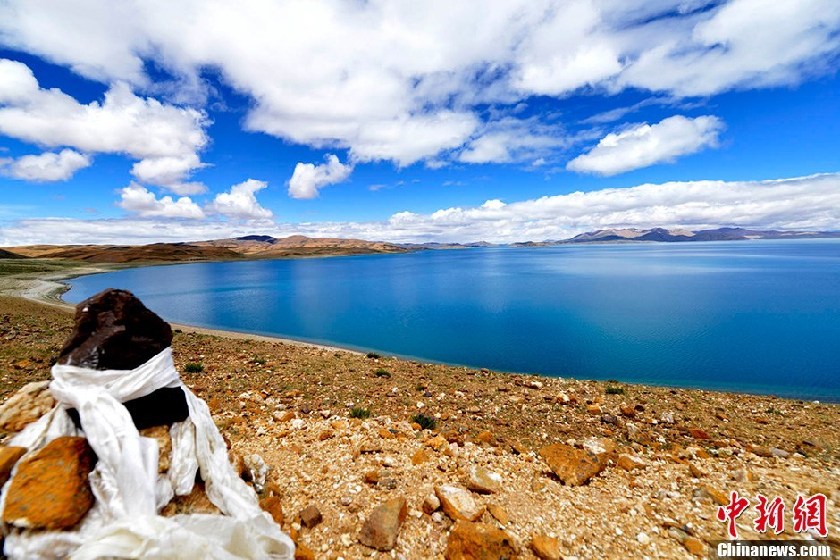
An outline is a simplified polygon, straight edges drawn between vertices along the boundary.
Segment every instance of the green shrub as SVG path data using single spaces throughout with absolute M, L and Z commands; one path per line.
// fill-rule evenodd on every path
M 366 357 L 369 359 L 379 359 L 381 356 L 379 354 L 372 352 L 370 352 L 366 354 Z
M 623 387 L 608 386 L 605 391 L 607 395 L 624 395 L 625 391 Z
M 435 429 L 436 425 L 436 420 L 434 417 L 424 414 L 420 413 L 412 416 L 412 421 L 420 425 L 422 429 L 426 429 L 431 430 Z
M 256 357 L 251 360 L 252 365 L 253 364 L 258 365 L 265 365 L 267 362 L 266 358 L 260 357 Z
M 351 418 L 366 419 L 370 417 L 371 413 L 370 409 L 357 406 L 355 406 L 350 409 L 350 413 L 349 415 Z
M 184 370 L 187 373 L 200 373 L 204 371 L 204 367 L 202 363 L 189 362 L 185 365 Z
M 391 378 L 392 374 L 388 371 L 384 369 L 380 368 L 375 371 L 375 375 L 376 377 L 385 378 Z

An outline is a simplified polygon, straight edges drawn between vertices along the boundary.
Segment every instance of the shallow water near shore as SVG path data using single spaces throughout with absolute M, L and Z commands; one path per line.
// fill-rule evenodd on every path
M 285 337 L 434 361 L 545 375 L 758 393 L 840 402 L 840 240 L 741 241 L 737 242 L 601 245 L 524 248 L 483 248 L 365 256 L 191 264 L 138 268 L 74 278 L 64 300 L 75 303 L 107 287 L 131 289 L 152 309 L 172 322 Z

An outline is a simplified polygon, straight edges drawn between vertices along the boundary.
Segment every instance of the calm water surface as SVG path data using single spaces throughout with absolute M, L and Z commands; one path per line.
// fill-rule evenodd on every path
M 597 245 L 542 248 L 496 248 L 422 252 L 410 254 L 220 263 L 203 263 L 131 269 L 73 279 L 64 299 L 75 303 L 107 287 L 129 289 L 167 320 L 201 326 L 280 336 L 436 361 L 505 370 L 592 379 L 604 379 L 775 394 L 840 402 L 840 240 L 799 240 L 672 244 Z

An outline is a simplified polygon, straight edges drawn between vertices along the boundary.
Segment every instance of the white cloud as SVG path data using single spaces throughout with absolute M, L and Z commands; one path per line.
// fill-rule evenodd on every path
M 134 183 L 120 190 L 121 197 L 118 206 L 131 213 L 143 218 L 161 218 L 200 219 L 205 217 L 204 211 L 188 197 L 181 197 L 175 200 L 170 196 L 164 196 L 159 199 L 152 192 L 141 186 Z M 66 236 L 60 235 L 61 240 L 66 242 Z M 138 232 L 139 236 L 144 234 Z
M 263 223 L 259 225 L 259 233 L 280 237 L 297 234 L 319 237 L 350 237 L 398 242 L 439 241 L 476 241 L 507 242 L 566 238 L 581 232 L 607 228 L 647 228 L 652 226 L 706 228 L 725 226 L 811 230 L 840 230 L 840 177 L 839 173 L 770 181 L 702 181 L 661 183 L 574 193 L 508 203 L 493 199 L 477 207 L 443 209 L 427 214 L 400 212 L 383 221 L 347 222 Z M 75 220 L 50 218 L 23 220 L 0 230 L 0 246 L 56 242 L 59 238 L 64 243 L 139 243 L 221 238 L 255 233 L 254 227 L 245 223 L 202 220 L 193 222 L 118 220 Z M 153 197 L 145 205 L 154 207 Z
M 249 179 L 231 187 L 230 192 L 218 194 L 208 207 L 208 211 L 239 220 L 266 220 L 272 217 L 271 211 L 259 205 L 255 195 L 256 192 L 269 186 L 266 182 L 253 179 Z
M 90 157 L 69 149 L 65 149 L 58 153 L 48 152 L 38 155 L 30 155 L 22 156 L 16 159 L 0 159 L 0 172 L 15 178 L 30 181 L 64 181 L 69 179 L 79 170 L 91 165 L 92 161 Z
M 197 110 L 164 104 L 152 98 L 142 98 L 134 95 L 127 84 L 120 82 L 113 84 L 105 94 L 103 101 L 84 104 L 56 89 L 41 89 L 30 69 L 22 63 L 0 59 L 0 133 L 26 142 L 49 147 L 68 146 L 87 153 L 119 153 L 140 160 L 133 168 L 134 175 L 140 180 L 163 186 L 171 186 L 174 191 L 187 175 L 202 165 L 197 154 L 208 142 L 203 128 L 207 125 L 206 117 Z
M 503 117 L 488 123 L 469 141 L 458 155 L 458 160 L 465 163 L 495 163 L 524 162 L 533 163 L 542 160 L 538 165 L 544 164 L 546 158 L 556 149 L 568 146 L 572 143 L 562 126 L 557 125 L 551 126 L 543 124 L 536 118 L 520 119 L 509 117 Z
M 150 86 L 143 64 L 150 61 L 172 74 L 176 82 L 201 91 L 201 72 L 212 67 L 226 84 L 253 100 L 246 127 L 320 149 L 349 149 L 351 161 L 391 160 L 401 166 L 424 160 L 439 161 L 446 153 L 458 153 L 486 122 L 478 107 L 490 103 L 516 103 L 534 95 L 565 96 L 581 91 L 618 91 L 629 87 L 685 95 L 709 95 L 732 89 L 794 84 L 815 73 L 826 72 L 840 50 L 840 13 L 834 0 L 731 0 L 719 3 L 688 0 L 629 2 L 622 0 L 485 0 L 478 18 L 473 3 L 431 0 L 417 4 L 380 0 L 358 3 L 329 0 L 316 2 L 251 0 L 235 3 L 219 0 L 117 3 L 93 0 L 64 4 L 9 0 L 0 4 L 0 34 L 7 45 L 71 67 L 75 72 L 106 82 Z M 199 151 L 203 143 L 189 143 L 183 153 L 136 154 L 125 148 L 118 150 L 138 157 L 186 157 Z M 18 72 L 8 89 L 32 88 L 30 78 Z M 200 128 L 190 114 L 187 128 Z M 81 151 L 99 151 L 70 143 Z
M 695 153 L 705 148 L 717 146 L 718 136 L 724 126 L 721 120 L 716 117 L 707 115 L 691 119 L 677 114 L 652 125 L 645 123 L 633 126 L 620 132 L 608 134 L 590 151 L 571 160 L 567 165 L 567 169 L 580 172 L 587 172 L 602 175 L 613 175 L 663 162 L 673 162 L 677 157 Z
M 342 182 L 350 176 L 353 166 L 349 164 L 342 164 L 337 156 L 330 154 L 326 156 L 326 163 L 318 165 L 310 163 L 297 163 L 289 183 L 289 196 L 299 199 L 310 199 L 318 196 L 318 191 L 325 186 Z

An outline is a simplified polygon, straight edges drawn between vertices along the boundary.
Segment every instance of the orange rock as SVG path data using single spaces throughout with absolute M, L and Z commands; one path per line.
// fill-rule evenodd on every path
M 507 525 L 510 521 L 509 515 L 506 510 L 502 507 L 496 504 L 490 504 L 487 509 L 491 516 L 495 518 L 499 523 L 503 525 Z
M 217 514 L 221 513 L 218 507 L 213 504 L 207 496 L 204 483 L 197 480 L 191 493 L 185 496 L 177 496 L 161 510 L 161 515 L 167 517 L 179 514 L 191 514 L 195 513 L 208 514 Z
M 401 526 L 407 515 L 407 502 L 405 498 L 395 498 L 385 502 L 373 510 L 365 522 L 360 533 L 359 540 L 363 545 L 382 551 L 387 551 L 393 549 L 397 540 Z
M 620 454 L 617 462 L 618 466 L 628 471 L 639 468 L 644 468 L 646 465 L 644 461 L 640 458 L 636 456 L 628 454 Z
M 444 484 L 435 487 L 435 494 L 440 500 L 443 511 L 453 520 L 477 521 L 483 513 L 485 508 L 479 504 L 468 490 L 454 485 Z
M 703 440 L 707 440 L 711 438 L 707 432 L 699 428 L 689 428 L 688 432 L 693 438 Z
M 96 463 L 95 455 L 84 437 L 59 437 L 21 462 L 11 483 L 6 500 L 3 521 L 20 528 L 53 530 L 66 529 L 74 526 L 83 518 L 94 503 L 94 497 L 89 487 L 88 475 Z
M 384 428 L 382 428 L 378 430 L 378 432 L 379 436 L 384 439 L 394 439 L 395 437 L 394 433 Z
M 444 556 L 445 560 L 495 560 L 519 558 L 519 554 L 512 538 L 504 531 L 487 524 L 457 521 L 448 537 L 447 547 Z
M 543 560 L 560 560 L 560 543 L 559 539 L 546 536 L 546 535 L 539 534 L 533 536 L 531 543 L 531 549 L 537 557 Z
M 301 544 L 297 544 L 295 552 L 295 560 L 315 560 L 315 554 L 310 548 L 305 545 Z
M 540 449 L 540 454 L 554 473 L 566 484 L 573 486 L 582 485 L 594 476 L 603 471 L 607 464 L 607 460 L 602 456 L 596 455 L 589 451 L 579 449 L 563 444 L 553 444 Z
M 707 553 L 707 547 L 705 543 L 699 539 L 694 537 L 687 537 L 683 542 L 684 547 L 692 554 L 698 556 L 705 556 Z
M 485 430 L 476 435 L 475 441 L 481 443 L 490 443 L 493 439 L 493 434 L 490 430 Z
M 379 482 L 380 478 L 380 473 L 377 471 L 369 471 L 364 473 L 363 478 L 365 483 L 371 484 L 375 484 Z
M 694 478 L 703 478 L 707 474 L 699 467 L 693 463 L 689 463 L 688 467 L 691 474 Z
M 431 438 L 425 442 L 426 445 L 438 451 L 442 450 L 443 448 L 448 447 L 448 441 L 441 435 L 439 434 L 432 438 Z
M 597 403 L 592 403 L 594 404 L 587 405 L 587 412 L 591 414 L 601 414 L 602 412 L 602 407 Z
M 322 430 L 324 431 L 320 432 L 318 437 L 319 441 L 323 441 L 331 438 L 334 437 L 334 432 L 331 430 Z
M 8 481 L 12 470 L 17 461 L 26 453 L 27 449 L 28 448 L 8 446 L 10 447 L 0 447 L 0 487 Z
M 431 458 L 428 452 L 423 449 L 420 449 L 413 455 L 411 460 L 413 465 L 418 465 L 426 462 L 430 460 Z
M 277 496 L 269 496 L 260 500 L 259 504 L 262 509 L 271 515 L 277 525 L 282 525 L 284 521 L 284 516 L 280 498 Z
M 718 505 L 724 506 L 728 504 L 730 500 L 727 494 L 709 485 L 705 485 L 703 489 L 707 495 L 711 497 Z

